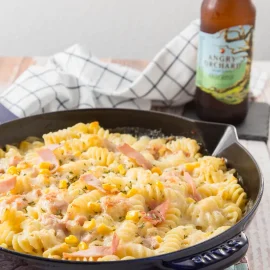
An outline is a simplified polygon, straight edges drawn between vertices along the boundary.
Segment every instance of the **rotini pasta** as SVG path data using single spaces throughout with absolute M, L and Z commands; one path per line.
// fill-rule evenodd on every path
M 243 216 L 248 199 L 246 193 L 236 177 L 234 169 L 227 170 L 225 159 L 207 156 L 201 157 L 199 144 L 193 139 L 181 137 L 150 138 L 146 136 L 136 137 L 129 134 L 114 133 L 101 127 L 97 121 L 87 124 L 79 123 L 72 127 L 43 135 L 44 143 L 35 137 L 29 137 L 17 146 L 9 145 L 0 151 L 0 246 L 8 249 L 53 259 L 84 261 L 108 261 L 129 260 L 157 255 L 180 250 L 206 240 L 223 232 L 239 221 Z

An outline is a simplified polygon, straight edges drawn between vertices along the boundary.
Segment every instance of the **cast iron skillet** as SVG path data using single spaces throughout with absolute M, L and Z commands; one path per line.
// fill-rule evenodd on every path
M 145 133 L 149 130 L 159 130 L 165 135 L 180 135 L 194 138 L 199 141 L 209 154 L 223 157 L 227 159 L 228 165 L 234 167 L 242 177 L 242 184 L 253 204 L 241 221 L 225 232 L 207 241 L 180 251 L 153 257 L 128 261 L 104 262 L 81 262 L 54 260 L 28 255 L 0 248 L 0 254 L 11 257 L 11 260 L 20 260 L 25 264 L 43 269 L 87 270 L 86 269 L 96 270 L 115 269 L 119 270 L 160 269 L 177 269 L 181 270 L 196 269 L 223 269 L 234 264 L 244 256 L 248 248 L 248 240 L 243 231 L 244 231 L 253 217 L 261 199 L 263 192 L 263 180 L 262 175 L 256 163 L 250 154 L 239 143 L 235 129 L 233 126 L 193 121 L 179 117 L 155 112 L 118 109 L 91 109 L 89 110 L 78 110 L 52 113 L 34 116 L 12 121 L 1 125 L 0 128 L 0 146 L 5 144 L 18 142 L 31 135 L 41 137 L 42 134 L 62 129 L 80 122 L 88 123 L 92 121 L 99 121 L 103 127 L 125 132 Z M 132 129 L 132 127 L 139 127 L 139 129 Z

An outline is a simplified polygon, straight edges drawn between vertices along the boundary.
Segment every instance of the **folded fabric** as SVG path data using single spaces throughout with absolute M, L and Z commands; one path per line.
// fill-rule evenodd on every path
M 2 93 L 0 97 L 0 103 L 9 111 L 17 117 L 23 117 L 41 113 L 71 109 L 106 107 L 142 109 L 149 110 L 153 103 L 164 106 L 177 106 L 185 104 L 193 99 L 195 88 L 195 75 L 199 28 L 199 21 L 194 21 L 190 25 L 163 48 L 142 72 L 115 64 L 103 62 L 94 56 L 85 48 L 79 45 L 75 45 L 63 52 L 57 54 L 50 58 L 45 66 L 32 66 L 21 75 L 12 86 Z M 258 71 L 253 73 L 251 87 L 258 96 L 265 86 L 266 76 Z M 4 113 L 0 113 L 0 122 L 6 120 L 2 118 Z

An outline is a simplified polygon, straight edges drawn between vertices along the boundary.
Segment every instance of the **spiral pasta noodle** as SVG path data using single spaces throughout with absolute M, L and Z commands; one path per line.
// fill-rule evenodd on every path
M 31 234 L 27 234 L 21 233 L 13 235 L 12 246 L 14 250 L 19 252 L 23 252 L 40 255 L 43 253 L 43 250 L 46 250 L 58 244 L 59 244 L 59 242 L 56 238 L 55 231 L 53 230 L 44 230 L 43 228 L 43 230 L 31 232 Z

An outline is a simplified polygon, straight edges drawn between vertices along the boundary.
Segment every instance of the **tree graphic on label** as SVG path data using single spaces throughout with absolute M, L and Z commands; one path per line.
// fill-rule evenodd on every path
M 201 32 L 200 37 L 200 44 L 198 56 L 198 64 L 196 80 L 196 85 L 203 91 L 210 94 L 218 100 L 227 104 L 238 104 L 244 101 L 248 95 L 250 78 L 252 55 L 254 26 L 248 25 L 244 25 L 242 26 L 237 26 L 222 30 L 222 31 L 212 34 Z
M 218 92 L 223 93 L 231 90 L 237 87 L 239 87 L 243 90 L 248 86 L 250 77 L 252 59 L 253 37 L 253 35 L 254 27 L 251 27 L 246 33 L 245 30 L 242 26 L 239 26 L 239 30 L 234 29 L 232 30 L 230 29 L 226 29 L 224 34 L 224 38 L 227 43 L 233 43 L 242 40 L 245 42 L 245 47 L 239 47 L 239 49 L 237 49 L 233 48 L 226 44 L 226 48 L 230 50 L 233 55 L 241 54 L 246 52 L 248 54 L 244 55 L 241 55 L 242 58 L 247 60 L 246 63 L 246 70 L 245 74 L 242 79 L 241 79 L 231 86 L 227 88 L 217 90 Z M 230 34 L 231 34 L 234 33 L 238 35 L 235 37 L 230 38 Z M 225 52 L 225 48 L 221 48 L 221 53 Z

